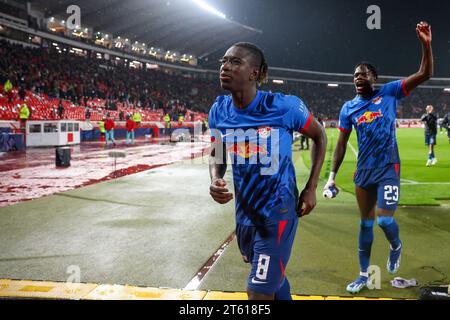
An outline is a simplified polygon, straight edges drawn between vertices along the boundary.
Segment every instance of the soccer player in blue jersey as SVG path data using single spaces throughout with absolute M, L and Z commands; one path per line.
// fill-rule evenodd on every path
M 326 148 L 326 136 L 324 131 L 299 97 L 261 91 L 257 90 L 257 85 L 267 80 L 267 66 L 263 52 L 255 45 L 248 43 L 237 43 L 227 50 L 221 61 L 220 74 L 220 82 L 223 89 L 229 91 L 231 95 L 218 97 L 210 110 L 209 121 L 212 139 L 209 170 L 211 179 L 210 194 L 215 201 L 221 204 L 225 204 L 233 199 L 233 195 L 224 178 L 227 167 L 227 158 L 231 161 L 234 184 L 236 219 L 236 235 L 240 251 L 245 262 L 251 263 L 251 269 L 248 279 L 247 293 L 250 300 L 291 299 L 290 286 L 285 274 L 297 228 L 298 217 L 309 214 L 316 204 L 316 190 Z M 292 158 L 292 149 L 293 135 L 294 131 L 299 131 L 311 138 L 314 143 L 311 154 L 312 161 L 309 179 L 300 195 L 297 188 L 296 176 Z
M 357 96 L 343 105 L 340 115 L 340 135 L 335 149 L 332 168 L 328 182 L 325 189 L 335 185 L 335 177 L 344 158 L 349 137 L 353 127 L 357 134 L 359 149 L 357 167 L 354 177 L 356 188 L 356 197 L 361 217 L 359 237 L 359 250 L 360 276 L 346 287 L 349 293 L 357 293 L 367 285 L 370 256 L 373 239 L 373 228 L 376 213 L 378 223 L 390 244 L 390 251 L 387 263 L 387 271 L 392 274 L 396 273 L 399 267 L 402 248 L 402 243 L 399 237 L 399 227 L 393 216 L 397 208 L 400 196 L 400 162 L 395 131 L 396 108 L 399 100 L 408 95 L 416 87 L 431 78 L 433 71 L 433 60 L 431 43 L 432 39 L 431 26 L 425 22 L 420 22 L 415 29 L 422 46 L 422 61 L 418 72 L 404 79 L 385 84 L 378 90 L 374 90 L 374 85 L 377 79 L 377 71 L 370 63 L 361 63 L 357 65 L 354 74 L 354 80 Z

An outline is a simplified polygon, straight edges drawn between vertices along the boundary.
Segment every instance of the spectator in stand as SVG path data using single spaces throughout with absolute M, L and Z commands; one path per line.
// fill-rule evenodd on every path
M 111 117 L 109 113 L 107 114 L 107 118 L 105 122 L 105 128 L 106 132 L 105 136 L 106 140 L 106 147 L 110 146 L 109 145 L 109 141 L 110 139 L 114 146 L 116 146 L 116 141 L 114 138 L 114 129 L 115 125 L 114 121 Z
M 64 109 L 61 98 L 59 101 L 58 110 L 58 115 L 59 119 L 63 119 L 64 115 Z
M 136 125 L 132 118 L 131 119 L 130 115 L 127 115 L 126 120 L 127 118 L 126 125 L 127 132 L 126 139 L 126 143 L 128 146 L 129 142 L 128 142 L 130 138 L 131 140 L 131 144 L 135 145 L 134 144 L 135 132 L 134 132 Z
M 26 93 L 25 89 L 23 85 L 21 85 L 19 89 L 19 93 L 18 91 L 20 99 L 20 100 L 24 101 L 26 94 Z
M 119 114 L 119 120 L 122 121 L 124 120 L 124 113 L 122 109 Z
M 86 120 L 90 120 L 91 114 L 90 110 L 87 106 L 85 114 L 85 118 Z
M 170 113 L 175 121 L 181 111 L 185 115 L 186 108 L 207 114 L 216 96 L 224 94 L 216 82 L 197 74 L 191 78 L 187 78 L 175 71 L 169 74 L 158 70 L 132 69 L 123 62 L 113 59 L 109 61 L 97 59 L 95 54 L 84 57 L 65 51 L 59 53 L 54 46 L 30 48 L 0 40 L 0 83 L 5 84 L 4 91 L 10 103 L 19 96 L 12 90 L 13 84 L 22 86 L 27 90 L 34 88 L 35 93 L 48 95 L 50 98 L 59 97 L 69 100 L 75 104 L 85 107 L 92 103 L 98 98 L 103 100 L 101 103 L 105 106 L 104 100 L 108 100 L 107 106 L 108 110 L 124 110 L 124 114 L 139 107 L 133 104 L 138 102 L 141 104 L 143 119 L 147 119 L 148 111 L 156 103 L 158 109 L 164 109 L 163 114 Z M 353 95 L 353 85 L 340 85 L 336 88 L 329 88 L 326 84 L 288 81 L 282 85 L 268 84 L 261 86 L 262 90 L 302 96 L 306 104 L 313 106 L 313 112 L 327 119 L 336 119 L 340 108 L 347 97 Z M 422 113 L 420 106 L 432 102 L 437 114 L 445 114 L 450 111 L 448 105 L 449 95 L 440 88 L 421 88 L 413 95 L 404 99 L 398 107 L 399 118 L 420 118 Z M 122 104 L 129 100 L 129 105 Z
M 13 91 L 12 93 L 13 86 L 10 80 L 8 79 L 7 79 L 4 85 L 4 93 L 7 95 L 8 99 L 8 103 L 11 103 L 12 101 L 12 97 Z

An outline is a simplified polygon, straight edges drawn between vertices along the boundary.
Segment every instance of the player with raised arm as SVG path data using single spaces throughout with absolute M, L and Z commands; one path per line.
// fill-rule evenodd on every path
M 373 240 L 373 227 L 376 214 L 378 224 L 382 229 L 391 246 L 387 263 L 387 271 L 392 274 L 396 273 L 399 267 L 402 248 L 402 243 L 399 237 L 399 228 L 394 216 L 400 197 L 400 162 L 395 130 L 396 110 L 398 101 L 408 95 L 415 88 L 432 77 L 433 72 L 432 39 L 431 26 L 425 22 L 420 22 L 415 29 L 422 46 L 422 58 L 420 68 L 418 72 L 404 79 L 385 84 L 378 90 L 373 89 L 378 77 L 376 69 L 371 64 L 363 62 L 358 64 L 354 72 L 354 83 L 357 95 L 354 99 L 345 103 L 341 109 L 339 128 L 341 132 L 334 153 L 332 168 L 325 190 L 334 190 L 337 172 L 344 158 L 349 137 L 353 127 L 357 134 L 359 151 L 356 171 L 354 177 L 356 198 L 361 216 L 359 236 L 359 250 L 360 276 L 346 287 L 349 293 L 358 293 L 367 285 L 371 248 Z

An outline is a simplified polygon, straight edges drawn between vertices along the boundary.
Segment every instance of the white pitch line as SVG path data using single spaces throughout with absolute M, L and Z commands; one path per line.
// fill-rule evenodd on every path
M 406 182 L 408 184 L 416 184 L 419 182 L 416 181 L 404 179 L 401 179 L 402 182 Z
M 450 182 L 416 182 L 414 183 L 402 183 L 402 185 L 450 185 Z
M 358 154 L 356 150 L 350 142 L 348 142 L 348 144 L 353 152 L 356 158 L 358 158 Z
M 450 185 L 450 182 L 419 182 L 411 180 L 403 179 L 401 179 L 402 183 L 402 185 Z M 347 143 L 355 155 L 357 158 L 358 156 L 357 152 L 356 150 L 350 142 Z

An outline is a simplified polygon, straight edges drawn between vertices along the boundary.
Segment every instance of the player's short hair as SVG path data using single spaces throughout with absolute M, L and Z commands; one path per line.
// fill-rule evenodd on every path
M 376 68 L 373 64 L 372 64 L 368 62 L 364 61 L 357 64 L 354 69 L 356 70 L 358 67 L 363 66 L 367 67 L 372 74 L 373 74 L 376 79 L 378 78 L 378 72 Z
M 266 61 L 265 56 L 261 48 L 251 43 L 245 42 L 238 42 L 233 45 L 233 47 L 238 47 L 243 48 L 250 52 L 252 54 L 253 58 L 254 65 L 258 67 L 260 72 L 259 73 L 257 80 L 258 85 L 265 84 L 268 82 L 268 65 Z

